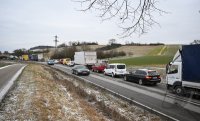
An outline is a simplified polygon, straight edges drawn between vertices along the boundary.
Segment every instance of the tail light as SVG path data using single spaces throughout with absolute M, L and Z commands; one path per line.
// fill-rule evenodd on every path
M 151 79 L 151 77 L 149 76 L 144 77 L 147 79 Z
M 161 77 L 160 76 L 156 77 L 160 79 Z

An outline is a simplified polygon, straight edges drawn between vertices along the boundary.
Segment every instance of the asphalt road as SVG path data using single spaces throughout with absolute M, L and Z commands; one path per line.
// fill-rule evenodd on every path
M 163 84 L 159 84 L 156 86 L 142 86 L 134 83 L 128 82 L 126 82 L 119 78 L 112 78 L 108 76 L 103 76 L 105 75 L 94 73 L 92 73 L 88 76 L 81 76 L 79 77 L 95 84 L 103 87 L 124 97 L 132 100 L 142 105 L 157 111 L 175 119 L 182 121 L 199 121 L 200 119 L 200 104 L 199 100 L 193 100 L 192 98 L 178 97 L 173 95 L 168 92 Z M 62 65 L 56 64 L 53 67 L 61 70 L 67 73 L 71 73 L 71 72 L 70 68 Z
M 5 87 L 9 88 L 11 87 L 8 87 L 8 83 L 12 80 L 17 76 L 16 74 L 20 72 L 18 72 L 22 67 L 26 66 L 23 64 L 15 64 L 11 65 L 3 67 L 0 68 L 0 98 L 4 96 L 5 95 L 4 91 Z M 10 86 L 12 86 L 11 84 Z

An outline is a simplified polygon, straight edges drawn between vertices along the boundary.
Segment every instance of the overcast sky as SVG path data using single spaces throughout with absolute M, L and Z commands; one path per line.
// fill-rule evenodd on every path
M 118 36 L 122 31 L 115 20 L 107 21 L 102 22 L 100 18 L 97 17 L 98 14 L 93 11 L 89 11 L 85 13 L 78 11 L 80 4 L 69 0 L 0 0 L 0 51 L 7 51 L 11 52 L 15 49 L 24 48 L 28 49 L 35 46 L 42 45 L 54 45 L 54 36 L 58 34 L 59 44 L 63 43 L 67 43 L 70 41 L 81 41 L 96 42 L 96 41 L 100 44 L 107 44 L 109 39 L 115 38 L 117 42 L 124 43 L 127 41 L 139 42 L 144 43 L 159 42 L 169 44 L 186 44 L 191 42 L 194 40 L 200 40 L 200 0 L 160 0 L 158 7 L 171 13 L 156 17 L 156 21 L 159 22 L 160 26 L 156 25 L 146 34 L 141 36 L 135 35 L 123 39 Z

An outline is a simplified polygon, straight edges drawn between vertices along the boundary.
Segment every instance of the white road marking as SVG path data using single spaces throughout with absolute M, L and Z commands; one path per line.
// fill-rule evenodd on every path
M 14 83 L 14 82 L 22 72 L 22 71 L 26 66 L 26 65 L 22 67 L 21 68 L 21 69 L 17 71 L 17 73 L 10 79 L 8 83 L 0 92 L 0 103 L 4 97 L 7 93 Z
M 9 65 L 1 67 L 0 66 L 0 70 L 6 68 L 10 66 L 17 65 L 15 64 L 10 64 L 12 65 Z

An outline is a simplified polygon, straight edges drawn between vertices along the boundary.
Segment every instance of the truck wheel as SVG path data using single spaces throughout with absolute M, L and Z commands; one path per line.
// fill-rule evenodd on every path
M 176 91 L 174 92 L 178 95 L 182 95 L 183 94 L 183 90 L 181 86 L 176 86 L 174 91 Z
M 143 80 L 141 78 L 139 81 L 140 86 L 141 85 L 143 85 Z

